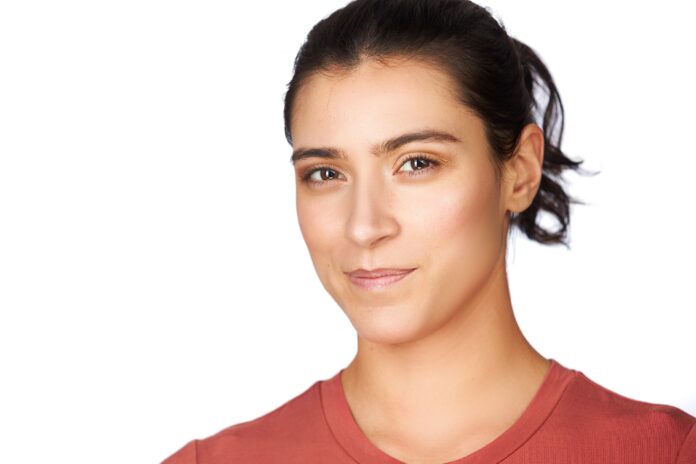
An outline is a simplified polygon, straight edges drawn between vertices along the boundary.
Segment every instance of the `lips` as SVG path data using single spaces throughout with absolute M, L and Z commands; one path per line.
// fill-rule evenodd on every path
M 364 290 L 379 290 L 388 287 L 401 280 L 416 269 L 393 269 L 379 268 L 381 269 L 368 270 L 360 269 L 346 273 L 354 285 Z
M 347 273 L 350 277 L 366 279 L 373 278 L 379 278 L 387 276 L 402 275 L 410 272 L 414 269 L 412 269 L 381 268 L 372 270 L 358 269 Z

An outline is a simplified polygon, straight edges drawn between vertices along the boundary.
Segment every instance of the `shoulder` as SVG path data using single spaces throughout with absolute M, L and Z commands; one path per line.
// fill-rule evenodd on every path
M 165 460 L 162 464 L 212 464 L 224 462 L 253 462 L 257 463 L 276 462 L 285 457 L 290 449 L 295 453 L 302 453 L 301 446 L 308 446 L 315 450 L 321 446 L 323 442 L 330 442 L 331 437 L 326 426 L 321 405 L 319 386 L 321 381 L 317 381 L 304 391 L 271 411 L 252 420 L 235 424 L 205 438 L 190 441 L 175 453 Z
M 670 405 L 643 401 L 620 394 L 594 381 L 578 370 L 574 380 L 568 386 L 551 417 L 548 425 L 559 433 L 572 437 L 577 445 L 596 446 L 599 442 L 608 450 L 622 450 L 623 455 L 634 453 L 664 457 L 671 456 L 670 462 L 677 462 L 675 457 L 689 447 L 696 447 L 696 418 L 679 408 Z
M 684 436 L 695 422 L 696 418 L 690 415 L 681 409 L 671 405 L 648 402 L 625 396 L 604 386 L 589 378 L 579 371 L 575 381 L 570 384 L 566 393 L 567 398 L 574 405 L 573 412 L 582 423 L 587 422 L 593 425 L 600 425 L 604 423 L 610 425 L 641 425 L 653 424 L 654 428 L 661 428 L 671 431 L 678 431 Z

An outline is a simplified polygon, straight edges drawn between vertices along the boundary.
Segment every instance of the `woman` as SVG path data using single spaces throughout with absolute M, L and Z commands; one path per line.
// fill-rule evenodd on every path
M 580 166 L 561 152 L 563 106 L 547 67 L 531 49 L 510 36 L 484 8 L 465 0 L 356 0 L 316 24 L 299 52 L 285 102 L 285 132 L 293 151 L 298 222 L 321 283 L 345 312 L 358 334 L 358 351 L 352 362 L 329 379 L 319 380 L 301 394 L 263 416 L 230 427 L 210 437 L 190 442 L 166 460 L 165 464 L 264 463 L 406 463 L 696 462 L 696 418 L 675 407 L 632 400 L 598 385 L 583 374 L 537 352 L 525 338 L 514 317 L 505 268 L 506 243 L 511 230 L 516 227 L 529 238 L 545 244 L 565 244 L 571 200 L 561 185 L 561 173 Z M 548 230 L 538 222 L 543 211 L 558 219 L 559 230 Z M 545 105 L 535 99 L 540 88 L 550 95 Z

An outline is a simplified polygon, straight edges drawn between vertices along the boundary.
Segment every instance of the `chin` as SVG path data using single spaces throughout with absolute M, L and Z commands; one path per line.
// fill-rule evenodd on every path
M 366 308 L 359 305 L 353 305 L 345 311 L 359 337 L 364 340 L 372 343 L 386 345 L 394 345 L 414 341 L 427 335 L 431 330 L 427 325 L 427 321 L 415 314 L 416 308 L 395 306 Z

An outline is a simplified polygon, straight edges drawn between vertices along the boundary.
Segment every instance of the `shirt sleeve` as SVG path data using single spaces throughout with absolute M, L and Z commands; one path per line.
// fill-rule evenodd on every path
M 173 454 L 164 460 L 161 464 L 197 464 L 197 440 L 192 440 L 186 444 L 181 448 Z
M 692 426 L 684 441 L 681 446 L 680 451 L 678 455 L 676 464 L 696 464 L 696 421 Z

